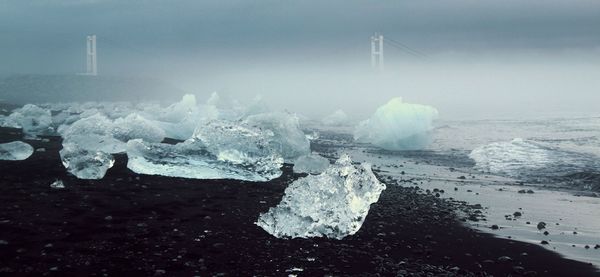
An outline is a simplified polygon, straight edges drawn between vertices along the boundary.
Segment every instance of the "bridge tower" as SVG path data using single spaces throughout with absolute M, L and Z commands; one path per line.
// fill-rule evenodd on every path
M 383 35 L 376 33 L 371 37 L 371 64 L 372 68 L 377 69 L 382 72 L 384 68 L 384 56 L 383 47 L 384 39 Z
M 97 76 L 98 72 L 97 71 L 97 60 L 96 35 L 89 35 L 86 40 L 87 44 L 86 58 L 87 68 L 85 75 L 96 76 Z

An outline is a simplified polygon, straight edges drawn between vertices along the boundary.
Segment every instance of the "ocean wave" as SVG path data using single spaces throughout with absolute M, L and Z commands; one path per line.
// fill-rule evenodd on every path
M 516 138 L 511 141 L 505 142 L 496 142 L 475 148 L 468 156 L 476 162 L 474 169 L 489 173 L 507 176 L 530 182 L 547 182 L 557 177 L 562 177 L 579 172 L 594 172 L 600 170 L 600 160 L 598 156 L 592 154 L 566 150 L 546 141 L 540 141 L 528 139 Z

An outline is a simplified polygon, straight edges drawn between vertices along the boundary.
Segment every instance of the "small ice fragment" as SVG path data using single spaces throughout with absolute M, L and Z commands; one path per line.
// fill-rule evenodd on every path
M 259 217 L 256 224 L 272 235 L 279 238 L 286 237 L 294 238 L 325 237 L 340 239 L 356 233 L 362 225 L 368 213 L 371 204 L 377 202 L 382 191 L 386 188 L 385 184 L 379 182 L 373 173 L 369 164 L 353 165 L 349 156 L 344 155 L 320 175 L 312 175 L 296 180 L 285 190 L 285 194 L 279 205 L 270 209 Z
M 64 189 L 65 187 L 64 182 L 61 180 L 57 180 L 55 181 L 49 185 L 53 189 Z
M 34 150 L 32 146 L 24 142 L 20 141 L 13 141 L 15 142 L 3 143 L 0 144 L 0 160 L 9 160 L 13 161 L 20 160 L 24 160 L 28 158 L 32 155 Z
M 329 160 L 317 154 L 311 154 L 305 155 L 300 157 L 296 159 L 294 163 L 293 170 L 296 173 L 300 173 L 319 174 L 326 170 L 330 166 Z

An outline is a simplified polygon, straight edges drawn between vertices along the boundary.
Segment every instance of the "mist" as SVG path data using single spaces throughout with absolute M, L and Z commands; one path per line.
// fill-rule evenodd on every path
M 594 26 L 600 26 L 600 4 L 595 1 L 380 1 L 373 3 L 358 1 L 305 1 L 301 2 L 265 1 L 251 3 L 244 1 L 175 1 L 85 1 L 65 0 L 49 2 L 29 1 L 0 1 L 0 74 L 77 74 L 85 68 L 85 36 L 92 33 L 98 36 L 99 75 L 112 76 L 147 76 L 160 79 L 206 100 L 212 92 L 244 101 L 261 95 L 272 108 L 289 110 L 314 118 L 320 118 L 342 108 L 354 121 L 366 118 L 378 107 L 394 97 L 402 97 L 406 102 L 430 105 L 437 108 L 442 119 L 502 118 L 598 114 L 600 99 L 600 39 Z M 385 45 L 385 70 L 380 72 L 370 67 L 370 37 L 375 32 L 408 46 L 413 52 Z

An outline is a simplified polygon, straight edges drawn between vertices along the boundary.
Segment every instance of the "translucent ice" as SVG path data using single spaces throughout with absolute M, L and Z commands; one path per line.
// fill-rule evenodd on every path
M 273 132 L 273 137 L 269 142 L 269 147 L 278 151 L 279 151 L 286 160 L 292 160 L 300 156 L 305 155 L 310 153 L 310 142 L 299 126 L 298 118 L 293 114 L 281 112 L 274 112 L 270 113 L 263 113 L 250 116 L 245 119 L 244 124 L 260 128 L 264 130 L 269 130 Z
M 63 144 L 68 143 L 76 144 L 80 148 L 92 151 L 99 151 L 109 153 L 118 153 L 126 151 L 126 142 L 132 139 L 142 139 L 149 142 L 159 142 L 163 140 L 165 136 L 165 132 L 155 123 L 144 118 L 136 113 L 132 113 L 124 118 L 117 118 L 114 122 L 102 114 L 96 114 L 79 120 L 69 126 L 62 127 L 58 130 L 63 138 Z
M 114 159 L 112 155 L 104 152 L 83 149 L 74 144 L 63 144 L 63 149 L 59 152 L 64 166 L 70 173 L 81 179 L 102 179 L 106 173 L 106 171 L 112 167 L 114 163 Z
M 217 155 L 212 154 L 199 140 L 190 139 L 190 140 L 174 145 L 158 143 L 146 143 L 140 140 L 129 140 L 127 149 L 128 161 L 128 168 L 137 173 L 152 175 L 201 179 L 233 179 L 253 181 L 267 181 L 278 177 L 282 174 L 280 168 L 283 163 L 283 159 L 275 155 L 257 157 L 250 153 L 241 152 L 234 149 L 224 150 Z
M 61 180 L 57 180 L 55 181 L 49 185 L 53 189 L 64 189 L 65 187 L 64 182 Z
M 169 122 L 180 122 L 187 118 L 191 115 L 197 112 L 197 104 L 195 96 L 191 94 L 187 94 L 183 96 L 181 101 L 173 104 L 166 108 L 162 112 L 159 116 L 159 120 Z
M 156 124 L 133 112 L 124 118 L 119 118 L 114 121 L 112 132 L 113 137 L 121 141 L 126 142 L 132 139 L 142 139 L 148 142 L 161 142 L 165 137 L 165 131 Z
M 49 110 L 41 108 L 32 104 L 27 104 L 21 108 L 14 110 L 12 114 L 0 120 L 0 126 L 6 127 L 21 128 L 23 129 L 23 133 L 28 137 L 35 137 L 38 135 L 48 135 L 53 133 L 52 120 L 51 112 Z
M 386 188 L 385 184 L 380 183 L 372 172 L 369 164 L 353 165 L 348 155 L 344 155 L 320 175 L 312 175 L 296 180 L 285 190 L 285 194 L 279 205 L 260 215 L 256 224 L 269 233 L 277 237 L 299 237 L 303 238 L 324 236 L 330 238 L 341 239 L 349 235 L 355 234 L 361 227 L 368 213 L 371 204 L 377 202 L 382 191 Z
M 126 146 L 125 142 L 119 140 L 113 136 L 113 132 L 114 125 L 112 121 L 105 116 L 100 114 L 96 114 L 77 121 L 70 126 L 64 128 L 60 128 L 61 135 L 63 138 L 63 146 L 67 144 L 72 144 L 81 149 L 93 152 L 98 151 L 108 153 L 118 153 L 126 151 Z
M 378 108 L 376 112 L 367 120 L 360 122 L 356 128 L 354 134 L 354 138 L 358 141 L 372 144 L 388 150 L 411 150 L 422 149 L 430 143 L 430 133 L 433 128 L 433 120 L 437 118 L 438 112 L 435 108 L 423 105 L 403 103 L 401 98 L 394 98 L 384 105 Z
M 329 160 L 317 154 L 311 154 L 305 155 L 300 157 L 295 160 L 293 168 L 293 172 L 300 173 L 319 174 L 326 170 L 330 166 Z
M 196 128 L 204 122 L 214 119 L 219 118 L 219 111 L 214 105 L 197 105 L 195 96 L 189 94 L 183 96 L 182 100 L 158 112 L 158 116 L 154 118 L 156 125 L 165 131 L 165 136 L 171 138 L 183 140 L 189 139 L 193 134 Z
M 15 142 L 3 143 L 0 144 L 0 160 L 24 160 L 31 156 L 34 150 L 32 146 L 24 142 L 18 141 L 13 141 Z

